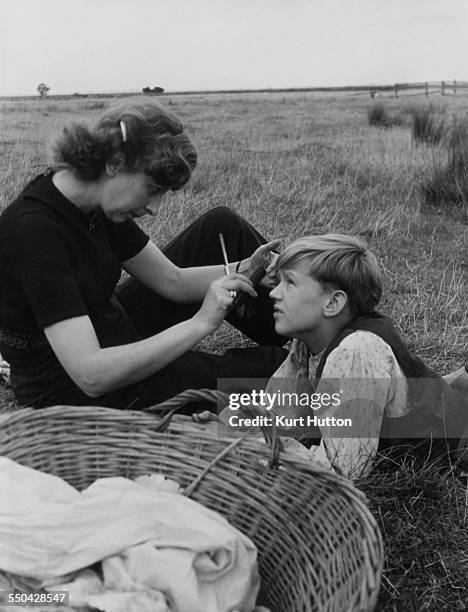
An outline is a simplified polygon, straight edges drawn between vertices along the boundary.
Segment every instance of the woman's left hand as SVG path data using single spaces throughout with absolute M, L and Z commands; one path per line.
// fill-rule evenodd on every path
M 279 247 L 281 243 L 281 239 L 276 239 L 258 247 L 250 257 L 242 261 L 239 267 L 239 273 L 250 277 L 258 267 L 264 268 L 266 276 L 265 276 L 260 283 L 261 286 L 271 287 L 271 280 L 269 277 L 269 271 L 271 273 L 272 265 L 276 261 L 277 255 L 271 252 Z

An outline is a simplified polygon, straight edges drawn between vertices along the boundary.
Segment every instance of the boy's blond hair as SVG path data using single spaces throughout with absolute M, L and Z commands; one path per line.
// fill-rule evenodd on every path
M 382 294 L 382 286 L 381 273 L 376 257 L 372 254 L 363 240 L 353 236 L 337 234 L 307 236 L 296 240 L 286 247 L 280 254 L 276 263 L 276 269 L 290 268 L 299 261 L 306 260 L 310 266 L 309 272 L 312 277 L 324 285 L 334 287 L 342 290 L 347 294 L 351 311 L 355 316 L 368 314 L 372 312 L 379 302 Z

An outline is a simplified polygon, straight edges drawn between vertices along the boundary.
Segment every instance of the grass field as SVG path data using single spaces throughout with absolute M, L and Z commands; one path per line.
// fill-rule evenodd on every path
M 401 125 L 388 129 L 369 126 L 366 114 L 372 101 L 363 94 L 289 93 L 165 96 L 159 99 L 181 117 L 199 150 L 200 163 L 192 181 L 184 191 L 168 196 L 157 217 L 141 221 L 156 243 L 161 246 L 205 210 L 223 204 L 241 213 L 269 238 L 282 237 L 286 240 L 309 233 L 341 232 L 364 235 L 382 263 L 386 290 L 381 308 L 393 317 L 409 345 L 433 367 L 444 374 L 460 365 L 467 355 L 468 334 L 466 271 L 467 261 L 467 210 L 460 206 L 425 205 L 420 188 L 435 162 L 444 163 L 444 148 L 411 143 L 411 105 L 425 104 L 424 98 L 381 99 L 391 112 L 401 116 Z M 454 470 L 425 466 L 417 471 L 408 464 L 390 473 L 376 473 L 361 484 L 369 498 L 371 507 L 381 525 L 387 549 L 385 573 L 378 605 L 378 611 L 468 610 L 468 477 Z M 41 171 L 46 163 L 45 148 L 49 136 L 69 121 L 95 117 L 110 103 L 109 99 L 0 101 L 0 209 L 6 206 L 28 179 Z M 468 96 L 436 99 L 448 118 L 468 113 Z M 245 342 L 238 333 L 226 327 L 204 345 L 216 351 L 229 344 Z M 11 406 L 11 395 L 4 389 L 0 401 L 4 407 Z

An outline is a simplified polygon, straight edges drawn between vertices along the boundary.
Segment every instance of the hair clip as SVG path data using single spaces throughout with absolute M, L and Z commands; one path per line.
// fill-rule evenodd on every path
M 121 130 L 123 143 L 126 143 L 127 141 L 127 130 L 124 121 L 120 120 L 120 128 Z

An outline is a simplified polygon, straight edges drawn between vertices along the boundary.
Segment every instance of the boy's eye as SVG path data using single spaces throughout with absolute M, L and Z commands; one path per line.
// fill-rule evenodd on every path
M 268 272 L 268 281 L 270 286 L 275 287 L 279 284 L 280 284 L 280 280 L 278 275 L 270 272 L 269 274 Z
M 149 189 L 151 195 L 159 195 L 159 194 L 163 195 L 167 190 L 158 185 L 152 184 Z

